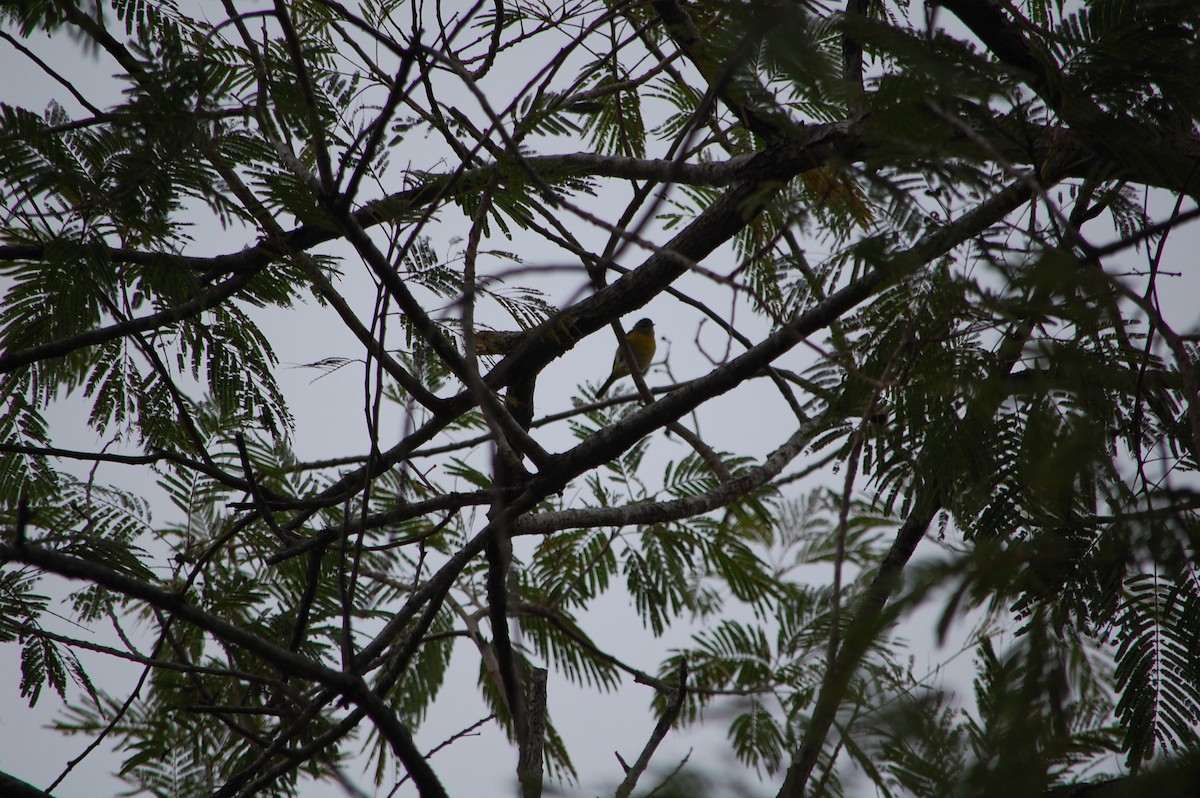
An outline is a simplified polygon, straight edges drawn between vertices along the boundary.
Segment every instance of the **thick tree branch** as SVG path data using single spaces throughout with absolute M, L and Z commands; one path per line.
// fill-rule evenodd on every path
M 1122 165 L 1124 176 L 1129 179 L 1178 191 L 1200 202 L 1200 177 L 1195 166 L 1200 162 L 1200 140 L 1193 131 L 1189 136 L 1160 125 L 1151 127 L 1125 114 L 1104 109 L 1070 77 L 1062 72 L 1047 51 L 1040 47 L 992 0 L 940 0 L 940 5 L 951 11 L 1003 62 L 1019 70 L 1029 86 L 1067 123 L 1077 140 L 1110 163 Z
M 825 327 L 871 296 L 890 279 L 899 279 L 915 273 L 965 240 L 983 231 L 1029 199 L 1030 187 L 1019 181 L 963 217 L 932 233 L 916 245 L 889 257 L 878 269 L 837 291 L 744 353 L 699 379 L 689 382 L 626 418 L 599 431 L 574 448 L 556 456 L 556 474 L 574 475 L 606 463 L 629 446 L 665 424 L 676 420 L 708 400 L 736 387 L 744 380 L 770 366 L 774 360 L 800 343 L 809 335 Z
M 0 542 L 0 562 L 17 562 L 38 567 L 43 570 L 69 579 L 87 581 L 107 588 L 124 596 L 141 600 L 158 609 L 169 612 L 226 642 L 250 652 L 287 674 L 314 681 L 344 691 L 354 687 L 350 677 L 272 643 L 224 619 L 207 612 L 187 601 L 178 593 L 167 591 L 147 582 L 126 575 L 95 562 L 57 552 L 35 545 L 18 546 Z
M 55 798 L 52 794 L 34 787 L 26 782 L 4 772 L 0 772 L 0 794 L 9 798 Z
M 258 272 L 247 270 L 236 274 L 190 299 L 164 310 L 69 336 L 65 338 L 16 351 L 11 351 L 0 354 L 0 373 L 5 373 L 43 360 L 65 356 L 80 349 L 98 345 L 179 322 L 195 316 L 226 301 L 247 285 Z
M 377 724 L 397 755 L 409 770 L 424 797 L 442 798 L 445 793 L 436 777 L 416 748 L 407 729 L 366 685 L 357 677 L 327 668 L 312 660 L 271 643 L 223 619 L 186 602 L 181 596 L 87 560 L 57 553 L 39 546 L 0 543 L 0 562 L 20 562 L 69 579 L 80 579 L 105 587 L 121 595 L 141 600 L 201 628 L 233 646 L 254 654 L 286 674 L 320 683 L 335 694 L 343 694 L 360 704 L 368 716 Z M 432 620 L 427 612 L 425 626 Z
M 810 775 L 817 762 L 821 750 L 836 718 L 837 712 L 859 664 L 880 633 L 892 619 L 884 610 L 887 601 L 899 586 L 902 572 L 941 505 L 925 491 L 915 498 L 913 509 L 897 532 L 894 542 L 865 594 L 856 605 L 843 642 L 832 668 L 826 672 L 811 718 L 805 728 L 800 749 L 787 771 L 777 798 L 802 798 Z
M 768 456 L 761 465 L 744 471 L 710 491 L 685 498 L 662 502 L 648 502 L 616 507 L 580 508 L 523 515 L 514 522 L 514 535 L 548 534 L 561 529 L 652 524 L 696 516 L 724 506 L 743 497 L 766 484 L 783 470 L 807 445 L 811 431 L 807 426 L 792 434 L 787 441 Z

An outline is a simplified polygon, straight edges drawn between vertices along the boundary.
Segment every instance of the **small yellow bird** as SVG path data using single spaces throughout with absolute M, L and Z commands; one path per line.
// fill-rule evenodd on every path
M 650 366 L 656 350 L 653 320 L 643 317 L 626 335 L 626 340 L 633 355 L 638 372 L 644 374 Z M 614 359 L 611 373 L 595 394 L 600 399 L 617 379 L 631 373 L 622 348 L 618 347 Z

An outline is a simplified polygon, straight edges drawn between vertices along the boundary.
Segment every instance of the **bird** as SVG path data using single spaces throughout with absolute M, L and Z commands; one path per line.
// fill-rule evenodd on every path
M 638 372 L 643 374 L 648 370 L 656 350 L 653 320 L 644 317 L 627 333 L 625 339 L 632 353 Z M 618 346 L 613 362 L 611 373 L 596 392 L 596 398 L 601 398 L 616 380 L 631 373 L 622 347 Z

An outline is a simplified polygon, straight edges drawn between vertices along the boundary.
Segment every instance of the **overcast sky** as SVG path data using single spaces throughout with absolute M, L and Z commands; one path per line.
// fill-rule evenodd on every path
M 328 375 L 302 365 L 330 357 L 357 357 L 359 346 L 330 312 L 312 305 L 292 311 L 269 310 L 259 316 L 284 365 L 279 377 L 297 420 L 295 444 L 302 459 L 364 453 L 369 440 L 362 414 L 362 367 L 354 364 Z M 651 731 L 650 690 L 627 679 L 617 695 L 595 695 L 552 676 L 549 694 L 552 715 L 583 778 L 581 794 L 609 792 L 622 775 L 614 750 L 631 762 Z M 0 768 L 44 788 L 88 742 L 42 730 L 61 705 L 51 690 L 32 711 L 18 696 L 20 670 L 16 646 L 0 646 Z M 701 419 L 701 434 L 716 448 L 759 457 L 778 443 L 777 403 L 765 389 L 755 394 L 740 393 L 716 400 Z M 511 779 L 515 752 L 491 723 L 475 737 L 463 739 L 433 759 L 433 766 L 453 796 L 496 794 L 497 780 Z M 652 673 L 668 648 L 686 643 L 690 630 L 683 625 L 657 640 L 640 626 L 627 595 L 614 590 L 580 621 L 602 649 L 612 650 Z M 696 313 L 661 297 L 624 321 L 628 325 L 644 314 L 657 321 L 660 351 L 680 381 L 709 371 L 709 357 L 721 355 L 722 341 L 708 327 L 701 331 Z M 605 329 L 550 365 L 539 380 L 538 415 L 566 410 L 580 382 L 598 383 L 607 374 L 613 350 L 612 335 Z M 427 750 L 486 714 L 473 690 L 464 695 L 460 686 L 474 684 L 477 656 L 465 647 L 459 651 L 441 696 L 417 736 L 418 747 Z M 114 103 L 109 61 L 86 58 L 66 36 L 50 41 L 40 37 L 26 43 L 102 107 Z M 729 757 L 722 717 L 702 727 L 672 732 L 655 760 L 658 769 L 670 769 L 691 752 L 691 763 L 710 771 L 743 772 Z M 583 275 L 562 272 L 563 258 L 533 236 L 520 235 L 511 243 L 497 236 L 491 246 L 520 254 L 530 269 L 548 267 L 535 281 L 517 274 L 513 284 L 535 282 L 555 305 L 563 305 L 585 289 Z M 39 110 L 53 97 L 75 112 L 70 96 L 5 42 L 0 42 L 0 75 L 13 76 L 0 91 L 0 101 Z M 1198 329 L 1193 229 L 1172 233 L 1167 269 L 1188 273 L 1176 279 L 1180 290 L 1164 292 L 1165 312 L 1181 332 Z M 104 750 L 89 757 L 54 793 L 61 798 L 86 798 L 122 790 L 125 784 L 108 776 L 123 757 Z M 957 651 L 957 640 L 938 650 L 929 634 L 937 607 L 909 624 L 915 673 L 924 674 Z M 89 450 L 103 444 L 82 422 L 80 403 L 68 402 L 52 414 L 56 444 Z M 197 255 L 236 251 L 255 241 L 251 233 L 214 227 L 194 230 Z M 465 221 L 446 213 L 436 228 L 435 248 L 450 258 L 464 246 L 452 238 L 466 236 Z M 367 319 L 373 298 L 368 282 L 356 275 L 357 263 L 347 259 L 348 291 Z M 535 432 L 547 450 L 558 451 L 572 444 L 565 423 Z M 680 441 L 659 436 L 650 470 L 688 451 Z M 130 668 L 116 676 L 93 674 L 117 697 L 132 684 L 139 670 Z M 145 473 L 102 465 L 99 478 L 132 487 Z M 516 327 L 493 305 L 483 305 L 480 320 L 503 330 Z M 750 318 L 743 306 L 735 319 L 750 336 L 766 331 L 766 322 Z M 800 370 L 811 361 L 812 353 L 799 348 L 779 365 Z M 713 288 L 703 277 L 688 277 L 680 286 L 703 297 Z M 304 796 L 342 795 L 340 788 L 326 785 L 304 789 Z M 1097 245 L 1111 240 L 1111 234 L 1089 227 L 1084 230 Z M 1169 211 L 1169 198 L 1154 198 L 1152 212 L 1162 217 Z M 592 204 L 597 213 L 622 206 L 603 196 Z M 647 376 L 651 386 L 669 382 L 662 368 Z M 1131 270 L 1144 264 L 1144 253 L 1126 253 Z M 957 674 L 970 669 L 969 653 L 954 660 Z M 404 421 L 395 412 L 388 422 L 398 437 Z M 629 252 L 622 265 L 636 266 L 644 254 Z M 94 629 L 97 641 L 112 642 L 111 630 Z M 61 596 L 62 585 L 46 582 L 47 593 Z M 165 503 L 159 503 L 159 519 L 171 512 Z M 595 230 L 593 244 L 600 247 L 604 235 Z M 506 260 L 496 257 L 493 268 L 507 268 Z M 398 794 L 415 795 L 410 785 Z

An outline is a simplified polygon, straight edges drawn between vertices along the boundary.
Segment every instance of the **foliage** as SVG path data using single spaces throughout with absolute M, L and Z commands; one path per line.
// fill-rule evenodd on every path
M 945 0 L 925 8 L 897 0 L 798 2 L 478 3 L 447 16 L 440 4 L 295 0 L 256 10 L 126 0 L 0 2 L 4 55 L 48 80 L 0 104 L 0 635 L 21 665 L 20 700 L 62 702 L 55 732 L 82 736 L 124 757 L 114 769 L 136 795 L 301 795 L 315 782 L 444 796 L 444 783 L 495 786 L 503 776 L 472 767 L 477 729 L 498 730 L 524 796 L 591 782 L 629 796 L 647 761 L 601 766 L 569 698 L 582 694 L 640 702 L 660 724 L 621 730 L 666 777 L 663 792 L 770 790 L 785 798 L 874 790 L 885 796 L 1085 795 L 1100 777 L 1137 789 L 1188 771 L 1200 751 L 1200 581 L 1196 576 L 1200 394 L 1196 337 L 1177 298 L 1196 294 L 1178 230 L 1199 214 L 1200 9 L 1194 2 Z M 569 387 L 564 364 L 611 363 L 611 326 L 649 313 L 658 324 L 660 360 L 624 394 L 599 402 L 590 383 Z M 672 768 L 657 743 L 688 726 L 720 728 L 728 749 Z M 972 696 L 952 689 L 968 651 Z

